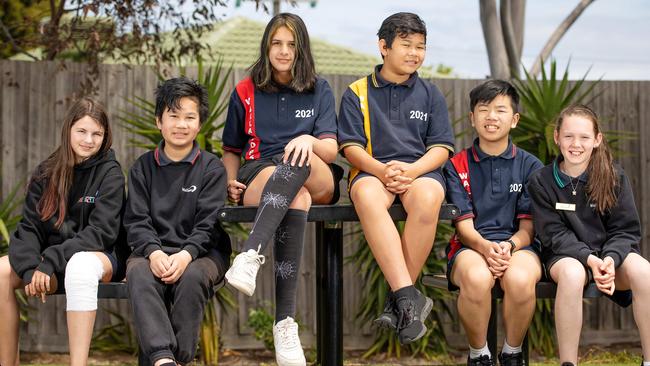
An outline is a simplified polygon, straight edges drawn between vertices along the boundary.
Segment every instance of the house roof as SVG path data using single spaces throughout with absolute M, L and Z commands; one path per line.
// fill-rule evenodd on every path
M 224 59 L 226 65 L 233 64 L 234 68 L 247 68 L 257 59 L 259 52 L 259 46 L 266 24 L 243 17 L 235 17 L 230 19 L 217 23 L 212 31 L 203 34 L 202 39 L 209 45 L 212 52 L 212 56 L 221 55 Z M 317 72 L 321 74 L 352 75 L 364 75 L 370 73 L 376 65 L 382 62 L 380 58 L 355 51 L 346 47 L 333 44 L 311 36 L 311 44 Z M 420 75 L 424 77 L 438 76 L 430 66 L 422 66 L 419 71 Z

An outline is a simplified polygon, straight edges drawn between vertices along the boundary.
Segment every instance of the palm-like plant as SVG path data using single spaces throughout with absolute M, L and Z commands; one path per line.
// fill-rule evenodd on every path
M 21 182 L 16 185 L 0 203 L 0 256 L 3 256 L 7 254 L 10 238 L 10 234 L 16 227 L 22 216 L 20 213 L 16 213 L 16 210 L 22 205 L 23 201 L 22 197 L 17 194 L 21 187 L 23 186 L 24 182 Z
M 198 60 L 198 70 L 197 81 L 207 88 L 210 109 L 207 120 L 203 122 L 196 139 L 201 148 L 222 157 L 222 144 L 220 139 L 217 135 L 219 131 L 223 129 L 225 122 L 219 122 L 220 118 L 227 109 L 229 97 L 228 82 L 232 73 L 232 67 L 224 67 L 223 59 L 219 59 L 215 64 L 207 67 L 203 64 L 202 60 Z M 137 110 L 132 112 L 123 110 L 119 118 L 121 126 L 138 137 L 129 139 L 130 143 L 135 146 L 153 150 L 163 138 L 155 123 L 155 104 L 150 101 L 140 97 L 126 100 Z M 225 287 L 218 291 L 206 308 L 200 331 L 201 358 L 204 364 L 217 364 L 218 360 L 220 333 L 221 329 L 215 308 L 217 304 L 226 311 L 236 306 L 232 293 Z M 228 233 L 239 235 L 246 232 L 239 224 L 225 223 L 224 227 Z M 187 72 L 185 67 L 181 67 L 179 73 L 184 76 Z M 165 79 L 162 75 L 158 74 L 160 80 Z

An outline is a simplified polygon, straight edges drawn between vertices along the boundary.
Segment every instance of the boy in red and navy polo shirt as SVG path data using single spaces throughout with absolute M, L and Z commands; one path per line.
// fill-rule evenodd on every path
M 454 156 L 443 169 L 447 185 L 447 201 L 457 206 L 461 214 L 453 221 L 457 231 L 447 248 L 448 262 L 448 277 L 451 289 L 460 288 L 458 300 L 458 311 L 467 335 L 470 349 L 468 365 L 495 364 L 488 349 L 486 337 L 491 308 L 491 289 L 498 278 L 504 291 L 504 317 L 506 336 L 503 349 L 499 357 L 501 365 L 524 365 L 521 345 L 535 310 L 535 286 L 542 274 L 539 256 L 539 246 L 534 243 L 533 228 L 529 197 L 526 186 L 529 175 L 544 165 L 537 158 L 512 144 L 509 137 L 510 128 L 515 128 L 519 120 L 517 109 L 519 97 L 512 84 L 499 80 L 489 80 L 470 91 L 470 120 L 478 135 L 472 146 Z
M 444 197 L 444 182 L 440 168 L 452 153 L 454 141 L 444 97 L 434 85 L 419 78 L 416 70 L 421 66 L 425 56 L 426 28 L 422 20 L 413 13 L 397 13 L 384 20 L 378 33 L 379 45 L 384 63 L 376 67 L 372 74 L 353 83 L 344 93 L 340 107 L 338 140 L 341 150 L 352 166 L 349 178 L 350 196 L 357 212 L 368 243 L 391 289 L 387 298 L 385 312 L 375 321 L 379 326 L 396 328 L 401 344 L 411 343 L 422 337 L 427 329 L 423 322 L 434 304 L 413 286 L 430 252 L 434 241 L 439 210 Z M 408 215 L 404 232 L 401 237 L 387 210 L 398 196 L 400 199 Z

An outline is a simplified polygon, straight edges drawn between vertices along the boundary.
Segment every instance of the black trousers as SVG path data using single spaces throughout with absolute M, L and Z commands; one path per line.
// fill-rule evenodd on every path
M 214 294 L 213 288 L 222 278 L 225 272 L 225 266 L 221 261 L 205 257 L 198 258 L 190 263 L 183 274 L 176 283 L 168 285 L 153 275 L 147 258 L 132 255 L 127 262 L 127 282 L 131 307 L 133 312 L 135 328 L 141 351 L 153 363 L 160 358 L 171 358 L 182 364 L 190 363 L 194 358 L 197 346 L 200 326 L 203 317 L 205 305 Z

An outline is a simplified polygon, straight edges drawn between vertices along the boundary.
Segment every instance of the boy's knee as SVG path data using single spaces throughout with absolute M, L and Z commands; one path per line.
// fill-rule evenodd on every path
M 129 260 L 127 267 L 126 277 L 127 281 L 127 286 L 130 288 L 134 288 L 137 286 L 141 286 L 150 282 L 154 282 L 155 278 L 150 268 L 149 261 L 144 258 L 138 258 L 138 260 Z
M 357 206 L 369 208 L 378 208 L 384 206 L 383 201 L 380 197 L 380 193 L 375 185 L 367 184 L 362 184 L 360 181 L 355 184 L 357 185 L 351 192 L 351 197 L 354 203 L 355 207 Z
M 472 268 L 474 269 L 465 270 L 459 273 L 459 286 L 465 294 L 472 298 L 482 299 L 485 295 L 485 294 L 490 292 L 495 283 L 492 275 L 489 270 L 481 268 Z
M 505 272 L 501 280 L 501 285 L 504 291 L 505 292 L 516 297 L 516 298 L 527 299 L 531 297 L 535 297 L 535 292 L 536 280 L 535 276 L 525 269 L 522 268 L 510 267 Z

